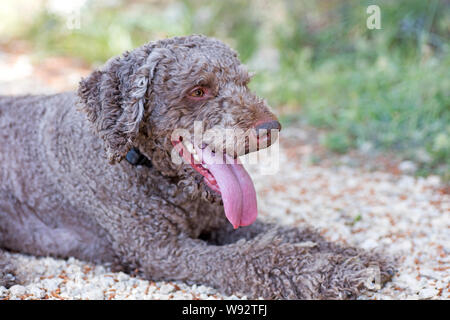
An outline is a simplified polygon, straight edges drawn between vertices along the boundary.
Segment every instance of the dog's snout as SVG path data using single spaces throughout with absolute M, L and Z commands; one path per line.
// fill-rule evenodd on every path
M 280 131 L 281 129 L 281 124 L 276 120 L 269 120 L 271 121 L 267 121 L 257 124 L 255 127 L 255 129 L 258 135 L 260 135 L 262 130 L 262 134 L 266 134 L 272 130 L 276 130 Z
M 255 151 L 266 148 L 272 145 L 276 141 L 278 137 L 278 133 L 281 129 L 281 125 L 278 120 L 272 119 L 259 122 L 254 127 L 256 134 L 254 137 L 256 138 L 256 150 L 251 150 L 248 148 L 249 152 Z

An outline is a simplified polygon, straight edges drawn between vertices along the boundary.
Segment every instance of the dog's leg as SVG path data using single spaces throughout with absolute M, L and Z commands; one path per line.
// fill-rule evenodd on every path
M 324 253 L 344 254 L 350 256 L 359 256 L 360 259 L 364 259 L 371 268 L 378 272 L 380 285 L 390 280 L 395 272 L 395 261 L 394 257 L 385 256 L 378 252 L 373 252 L 369 253 L 353 247 L 339 245 L 325 240 L 316 230 L 309 228 L 282 226 L 264 222 L 259 220 L 247 227 L 242 227 L 234 231 L 232 226 L 228 223 L 221 228 L 211 231 L 205 239 L 211 243 L 217 245 L 224 245 L 234 243 L 242 239 L 247 241 L 265 233 L 271 233 L 282 243 L 289 243 L 297 245 L 314 245 L 317 251 Z
M 252 297 L 296 299 L 345 298 L 356 297 L 360 292 L 377 285 L 377 279 L 380 261 L 352 248 L 321 251 L 321 245 L 313 242 L 307 242 L 294 244 L 282 242 L 276 233 L 269 232 L 257 236 L 250 240 L 241 240 L 235 243 L 222 246 L 214 246 L 200 240 L 179 237 L 176 241 L 164 243 L 159 242 L 155 246 L 157 250 L 148 249 L 140 253 L 142 258 L 147 253 L 147 259 L 142 260 L 144 269 L 150 278 L 155 275 L 162 279 L 175 279 L 206 284 L 218 288 L 228 294 L 239 292 Z
M 157 211 L 172 213 L 164 218 L 164 214 L 158 217 L 139 214 L 110 229 L 115 230 L 113 236 L 118 256 L 122 256 L 124 263 L 137 265 L 149 279 L 181 280 L 210 285 L 228 294 L 239 292 L 252 297 L 297 299 L 342 298 L 355 297 L 358 293 L 377 284 L 377 268 L 384 268 L 384 261 L 354 248 L 342 248 L 326 241 L 316 233 L 299 229 L 275 227 L 260 233 L 249 239 L 242 238 L 237 242 L 220 245 L 213 245 L 204 240 L 188 238 L 174 219 L 177 208 L 160 203 Z

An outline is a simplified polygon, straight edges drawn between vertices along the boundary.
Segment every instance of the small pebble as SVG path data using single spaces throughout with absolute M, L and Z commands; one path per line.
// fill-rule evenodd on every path
M 424 289 L 419 292 L 419 298 L 422 299 L 429 299 L 436 296 L 438 292 L 438 290 L 431 288 L 427 289 Z
M 14 296 L 19 297 L 25 294 L 26 292 L 26 288 L 24 286 L 20 285 L 15 285 L 9 288 L 10 294 Z
M 93 289 L 95 290 L 91 290 L 85 293 L 83 293 L 83 298 L 85 298 L 91 300 L 103 300 L 104 298 L 104 294 L 102 289 Z

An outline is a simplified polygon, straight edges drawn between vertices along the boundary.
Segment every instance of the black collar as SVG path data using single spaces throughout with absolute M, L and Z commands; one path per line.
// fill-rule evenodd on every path
M 151 161 L 147 158 L 136 148 L 132 148 L 126 155 L 126 160 L 131 164 L 137 166 L 137 165 L 141 165 L 146 166 L 150 168 L 152 167 L 152 165 Z

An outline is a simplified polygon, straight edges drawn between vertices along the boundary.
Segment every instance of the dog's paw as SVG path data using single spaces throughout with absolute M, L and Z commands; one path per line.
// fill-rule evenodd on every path
M 319 244 L 311 241 L 291 244 L 274 241 L 261 247 L 257 250 L 250 253 L 247 258 L 247 271 L 245 277 L 248 287 L 245 291 L 251 296 L 255 298 L 261 297 L 267 299 L 353 299 L 363 292 L 369 290 L 379 290 L 385 282 L 389 280 L 394 274 L 393 264 L 389 260 L 378 254 L 369 254 L 359 249 L 336 247 L 335 249 L 321 250 Z

